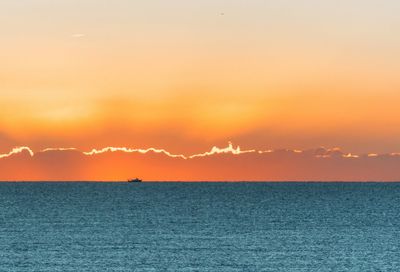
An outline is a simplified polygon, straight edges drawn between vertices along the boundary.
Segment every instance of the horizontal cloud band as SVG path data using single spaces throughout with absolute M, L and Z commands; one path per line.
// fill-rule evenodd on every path
M 361 155 L 343 152 L 338 148 L 327 149 L 321 148 L 306 150 L 294 150 L 288 149 L 266 150 L 243 149 L 230 143 L 225 148 L 214 147 L 209 151 L 203 153 L 187 155 L 181 154 L 174 154 L 164 149 L 150 148 L 146 149 L 122 147 L 108 147 L 86 151 L 82 151 L 75 148 L 47 148 L 34 152 L 30 147 L 17 147 L 4 154 L 0 154 L 0 181 L 12 180 L 19 181 L 23 180 L 38 181 L 49 180 L 70 181 L 89 180 L 120 181 L 135 175 L 147 180 L 161 181 L 165 180 L 198 181 L 241 181 L 245 180 L 260 181 L 400 181 L 400 153 L 380 154 L 369 153 Z
M 227 147 L 221 148 L 215 146 L 209 151 L 203 153 L 188 155 L 178 154 L 174 154 L 164 149 L 151 148 L 143 149 L 139 148 L 117 147 L 106 147 L 99 149 L 93 149 L 90 151 L 80 151 L 76 148 L 46 148 L 37 152 L 40 153 L 55 151 L 77 151 L 82 153 L 83 155 L 90 156 L 111 152 L 136 153 L 144 154 L 153 153 L 162 154 L 172 158 L 191 159 L 195 158 L 211 156 L 219 154 L 226 154 L 239 155 L 249 153 L 256 153 L 261 154 L 279 152 L 285 152 L 302 154 L 305 153 L 311 154 L 317 158 L 329 158 L 333 157 L 352 158 L 369 157 L 392 156 L 400 156 L 400 153 L 377 154 L 371 153 L 360 155 L 349 153 L 344 153 L 338 148 L 326 149 L 321 147 L 313 150 L 293 150 L 289 149 L 267 150 L 257 150 L 253 149 L 245 150 L 241 150 L 240 146 L 235 147 L 230 141 Z M 30 148 L 25 146 L 13 148 L 10 152 L 4 154 L 0 154 L 0 159 L 9 157 L 20 153 L 27 152 L 33 157 L 36 153 Z

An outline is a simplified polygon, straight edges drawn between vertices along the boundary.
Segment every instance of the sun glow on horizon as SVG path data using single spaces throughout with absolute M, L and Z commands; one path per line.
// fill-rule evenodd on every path
M 83 168 L 89 157 L 96 159 L 112 153 L 157 154 L 162 156 L 141 156 L 170 158 L 187 163 L 202 163 L 211 158 L 233 157 L 238 160 L 255 157 L 280 159 L 281 155 L 289 160 L 308 157 L 324 162 L 344 159 L 348 164 L 396 157 L 400 134 L 399 88 L 400 52 L 398 33 L 400 21 L 395 11 L 400 10 L 400 1 L 382 0 L 378 4 L 372 1 L 319 1 L 315 0 L 281 1 L 238 1 L 218 0 L 188 1 L 172 0 L 136 1 L 116 0 L 99 4 L 96 0 L 78 1 L 74 0 L 44 1 L 39 5 L 36 0 L 17 1 L 5 0 L 0 2 L 0 15 L 4 28 L 0 45 L 0 158 L 3 163 L 18 154 L 47 158 L 60 153 L 67 155 L 45 162 L 61 167 L 70 164 L 66 157 L 78 154 L 81 160 L 76 164 Z M 340 149 L 315 149 L 321 146 L 340 146 Z M 207 165 L 205 172 L 214 170 L 213 165 Z M 223 146 L 229 141 L 241 144 Z

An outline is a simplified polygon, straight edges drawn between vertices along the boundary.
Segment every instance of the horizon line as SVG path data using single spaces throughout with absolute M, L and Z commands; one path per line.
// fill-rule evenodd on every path
M 329 180 L 325 181 L 321 180 L 150 180 L 148 181 L 143 181 L 140 183 L 400 183 L 400 180 L 380 180 L 382 181 L 374 180 Z M 128 183 L 127 181 L 115 180 L 0 180 L 0 184 L 3 183 Z

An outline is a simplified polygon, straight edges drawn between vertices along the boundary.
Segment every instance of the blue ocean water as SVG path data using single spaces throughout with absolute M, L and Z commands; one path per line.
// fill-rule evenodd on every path
M 142 183 L 138 184 L 118 183 L 0 183 L 0 271 L 226 271 L 400 271 L 400 183 Z

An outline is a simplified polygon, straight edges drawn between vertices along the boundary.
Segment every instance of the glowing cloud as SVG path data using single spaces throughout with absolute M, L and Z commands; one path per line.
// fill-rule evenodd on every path
M 9 157 L 13 155 L 21 153 L 25 151 L 26 151 L 31 155 L 29 156 L 34 156 L 34 152 L 28 147 L 16 147 L 12 149 L 9 153 L 5 154 L 0 154 L 0 159 L 3 158 Z
M 217 154 L 230 153 L 234 155 L 238 155 L 248 153 L 253 153 L 257 151 L 255 150 L 246 150 L 242 151 L 239 145 L 238 147 L 234 148 L 232 143 L 230 141 L 228 147 L 224 148 L 219 148 L 215 146 L 210 150 L 212 151 L 202 153 L 200 154 L 196 154 L 189 156 L 190 159 L 198 157 L 202 157 L 211 156 Z
M 76 151 L 86 156 L 92 156 L 110 152 L 136 153 L 145 154 L 150 153 L 163 154 L 172 158 L 178 158 L 186 160 L 202 157 L 206 157 L 221 154 L 225 154 L 240 155 L 248 153 L 255 153 L 259 154 L 274 153 L 282 151 L 301 155 L 310 152 L 303 150 L 293 149 L 272 150 L 274 149 L 262 150 L 249 149 L 247 150 L 242 150 L 240 146 L 235 147 L 230 141 L 227 147 L 222 148 L 215 146 L 211 148 L 211 150 L 203 153 L 188 155 L 178 154 L 174 154 L 164 149 L 151 148 L 143 149 L 139 148 L 117 147 L 106 147 L 99 149 L 93 149 L 90 151 L 81 151 L 73 147 L 64 147 L 56 148 L 58 147 L 46 148 L 38 151 L 37 153 L 42 153 L 56 151 Z M 343 153 L 338 147 L 327 149 L 322 147 L 311 151 L 312 156 L 316 158 L 329 158 L 333 157 L 352 158 L 360 158 L 362 155 L 350 153 Z M 4 154 L 0 154 L 0 159 L 9 157 L 21 153 L 25 151 L 28 152 L 31 157 L 35 156 L 34 151 L 30 148 L 25 146 L 13 148 L 10 152 Z M 371 157 L 377 157 L 384 156 L 384 154 L 368 153 L 362 156 Z M 389 153 L 388 156 L 400 156 L 400 153 Z
M 172 154 L 169 152 L 163 149 L 147 148 L 149 149 L 134 149 L 123 147 L 106 147 L 99 150 L 97 149 L 93 149 L 89 152 L 83 152 L 84 155 L 90 156 L 104 153 L 109 152 L 113 152 L 138 153 L 145 154 L 149 152 L 160 153 L 161 153 L 173 158 L 180 158 L 185 159 L 187 158 L 183 155 L 178 155 Z
M 346 154 L 342 155 L 343 158 L 359 158 L 359 155 L 355 155 L 351 153 Z
M 238 155 L 246 153 L 252 153 L 257 151 L 255 150 L 246 150 L 242 151 L 239 145 L 235 148 L 230 141 L 228 146 L 224 148 L 220 148 L 215 146 L 210 151 L 198 154 L 194 154 L 189 156 L 186 156 L 182 154 L 173 154 L 163 149 L 150 148 L 146 149 L 135 149 L 124 147 L 107 147 L 100 149 L 94 149 L 88 152 L 83 152 L 83 154 L 88 156 L 105 153 L 106 152 L 113 152 L 138 153 L 145 154 L 149 152 L 161 153 L 173 158 L 192 159 L 192 158 L 201 157 L 211 156 L 217 154 L 223 154 L 223 153 L 227 154 L 229 153 L 234 155 Z

